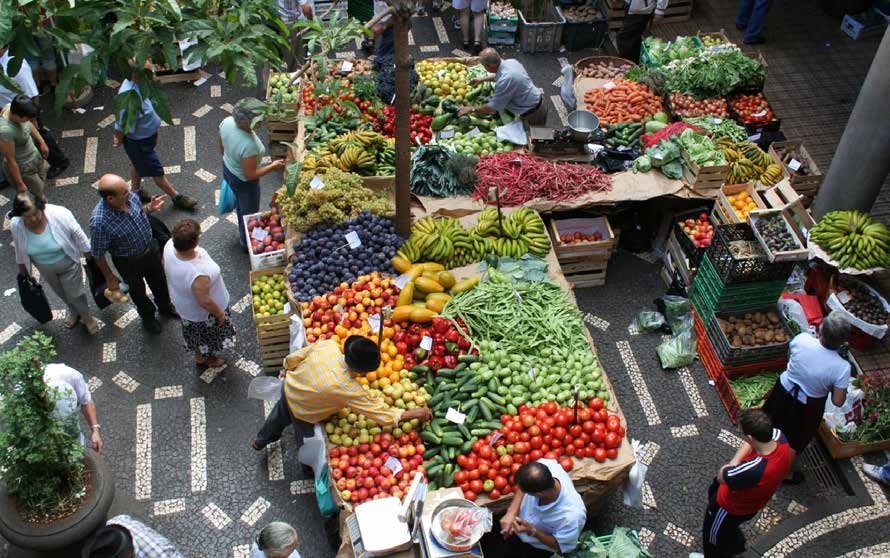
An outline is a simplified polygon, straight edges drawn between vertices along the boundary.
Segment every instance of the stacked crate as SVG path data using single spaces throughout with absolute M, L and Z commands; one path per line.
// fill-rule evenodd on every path
M 283 361 L 290 351 L 290 325 L 292 316 L 297 315 L 297 319 L 301 319 L 301 307 L 290 303 L 285 306 L 285 311 L 279 314 L 261 317 L 254 314 L 255 326 L 261 361 L 260 366 L 264 373 L 276 373 L 283 369 Z M 250 272 L 249 276 L 252 294 L 254 282 L 261 277 L 267 275 L 285 275 L 285 267 L 274 268 L 255 270 Z
M 550 222 L 551 240 L 563 273 L 567 281 L 575 288 L 601 286 L 605 284 L 607 267 L 612 254 L 617 243 L 611 227 L 606 217 L 557 220 L 553 218 Z M 601 240 L 596 241 L 572 243 L 561 243 L 560 235 L 577 233 L 588 235 L 599 233 Z
M 489 13 L 488 20 L 487 44 L 492 45 L 511 45 L 515 44 L 519 26 L 519 17 L 514 17 L 506 18 L 493 16 Z

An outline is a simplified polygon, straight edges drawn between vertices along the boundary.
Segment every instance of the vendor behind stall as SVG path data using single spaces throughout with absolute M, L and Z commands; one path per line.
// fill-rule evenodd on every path
M 501 537 L 494 531 L 485 535 L 481 541 L 485 558 L 548 558 L 554 553 L 567 553 L 575 548 L 586 519 L 586 509 L 583 501 L 568 475 L 556 461 L 551 459 L 541 459 L 523 465 L 516 473 L 515 478 L 518 488 L 508 509 L 498 525 Z
M 353 374 L 376 371 L 380 364 L 380 351 L 376 343 L 362 336 L 354 335 L 347 338 L 342 353 L 336 340 L 322 340 L 298 350 L 287 357 L 284 362 L 285 368 L 281 375 L 284 379 L 281 398 L 270 413 L 252 445 L 258 451 L 280 438 L 287 425 L 293 423 L 298 447 L 302 444 L 303 438 L 313 436 L 314 424 L 321 422 L 345 408 L 364 415 L 381 426 L 395 426 L 399 423 L 414 419 L 426 420 L 431 415 L 428 408 L 405 410 L 389 407 L 381 400 L 374 398 L 353 378 Z
M 491 114 L 506 110 L 518 117 L 526 118 L 530 125 L 541 126 L 546 124 L 547 113 L 543 94 L 534 84 L 523 66 L 515 59 L 502 60 L 497 51 L 489 47 L 480 52 L 480 61 L 489 74 L 487 77 L 470 79 L 470 86 L 486 81 L 493 81 L 495 85 L 494 92 L 487 103 L 476 107 L 464 106 L 458 112 L 459 117 L 470 113 Z

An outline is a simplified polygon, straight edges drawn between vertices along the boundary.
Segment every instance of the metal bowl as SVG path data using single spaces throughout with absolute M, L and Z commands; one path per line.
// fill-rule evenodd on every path
M 481 538 L 484 532 L 479 533 L 477 537 L 473 537 L 470 541 L 462 545 L 458 545 L 447 542 L 441 532 L 441 526 L 439 520 L 439 514 L 446 509 L 457 507 L 463 507 L 475 509 L 479 509 L 479 506 L 468 500 L 460 498 L 455 498 L 443 501 L 435 508 L 431 516 L 430 530 L 434 538 L 442 547 L 455 552 L 464 552 L 468 551 L 476 545 Z
M 599 128 L 600 122 L 599 118 L 592 112 L 585 110 L 575 110 L 569 114 L 567 118 L 568 126 L 572 132 L 573 136 L 577 141 L 586 142 L 593 131 Z

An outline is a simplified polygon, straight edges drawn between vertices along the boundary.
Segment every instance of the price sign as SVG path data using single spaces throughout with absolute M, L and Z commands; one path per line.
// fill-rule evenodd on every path
M 385 462 L 383 466 L 391 470 L 393 475 L 395 475 L 403 469 L 402 465 L 399 459 L 397 459 L 393 456 L 389 456 Z
M 379 314 L 375 314 L 368 317 L 368 321 L 372 331 L 376 333 L 380 331 L 381 320 Z
M 394 284 L 399 290 L 403 290 L 408 282 L 412 279 L 412 275 L 404 273 L 395 279 Z
M 513 291 L 514 297 L 516 298 L 517 302 L 521 304 L 522 302 L 522 298 L 518 291 L 514 288 Z
M 441 69 L 437 71 L 436 75 L 440 78 L 447 73 L 447 70 L 445 69 Z
M 253 229 L 251 236 L 252 238 L 261 242 L 267 237 L 269 233 L 265 230 L 261 228 L 257 227 Z
M 534 368 L 530 363 L 528 366 L 528 373 L 532 380 L 533 382 L 535 379 L 535 372 Z
M 447 421 L 457 424 L 464 424 L 466 417 L 466 415 L 457 410 L 453 408 L 449 407 L 446 413 L 445 417 Z
M 798 171 L 801 167 L 802 163 L 796 159 L 792 158 L 788 165 L 789 168 L 794 171 Z
M 492 436 L 489 443 L 489 446 L 493 446 L 496 442 L 504 436 L 501 432 L 495 432 Z
M 352 71 L 353 67 L 353 63 L 350 61 L 343 61 L 343 62 L 341 66 L 341 72 L 346 73 L 348 73 Z
M 767 111 L 768 110 L 764 109 L 760 111 L 751 115 L 752 117 L 759 118 L 767 115 Z
M 432 338 L 428 336 L 424 336 L 421 341 L 419 345 L 420 347 L 421 348 L 428 351 L 432 349 L 432 342 L 433 342 Z
M 713 117 L 710 119 L 710 123 L 714 125 L 718 125 L 722 123 L 722 118 L 719 118 Z
M 443 130 L 439 132 L 439 139 L 449 139 L 454 137 L 455 133 L 454 129 L 450 129 L 446 130 Z
M 761 133 L 758 132 L 748 137 L 748 141 L 754 143 L 752 142 L 757 142 L 761 137 Z
M 290 303 L 285 303 L 285 304 L 283 307 L 283 313 L 287 314 L 291 312 L 291 308 Z
M 844 304 L 848 303 L 851 299 L 851 297 L 847 291 L 839 291 L 837 295 L 838 301 L 839 299 L 842 304 Z
M 346 314 L 344 308 L 340 305 L 338 303 L 337 308 L 338 310 L 342 321 L 343 318 L 344 319 Z
M 322 190 L 325 186 L 324 181 L 318 175 L 312 178 L 309 184 L 310 188 L 316 190 Z
M 466 135 L 467 138 L 472 138 L 480 134 L 481 133 L 478 127 L 474 127 L 474 128 L 467 132 Z
M 351 231 L 344 236 L 351 250 L 360 247 L 362 244 L 357 232 L 355 231 Z
M 610 80 L 603 85 L 603 89 L 610 90 L 616 87 L 616 84 Z

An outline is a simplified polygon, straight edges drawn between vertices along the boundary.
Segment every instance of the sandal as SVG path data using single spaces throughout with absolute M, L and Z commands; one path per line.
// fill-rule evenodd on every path
M 99 325 L 97 320 L 94 317 L 90 316 L 89 317 L 81 319 L 81 321 L 90 335 L 96 335 L 99 330 Z
M 63 323 L 64 327 L 68 329 L 72 329 L 80 320 L 80 316 L 76 315 L 67 315 Z

